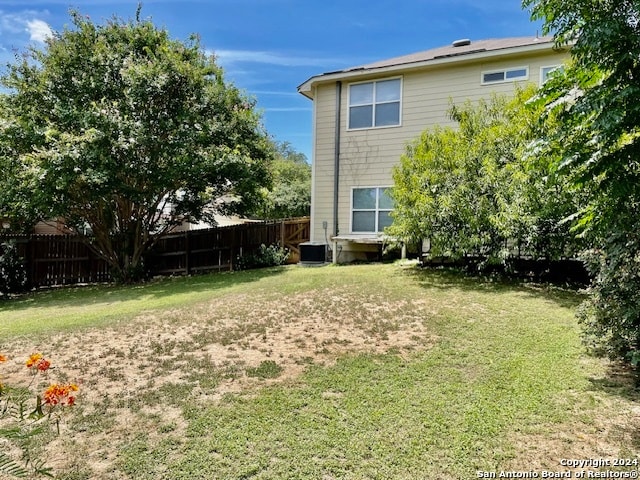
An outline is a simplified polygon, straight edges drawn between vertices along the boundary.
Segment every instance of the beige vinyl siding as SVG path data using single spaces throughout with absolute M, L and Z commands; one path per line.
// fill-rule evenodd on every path
M 328 235 L 333 235 L 333 202 L 334 164 L 334 150 L 336 90 L 335 83 L 318 86 L 316 94 L 314 113 L 315 134 L 313 150 L 314 156 L 312 165 L 313 187 L 312 191 L 311 232 L 311 240 L 321 242 L 326 241 L 322 223 L 326 220 L 328 227 Z
M 540 67 L 562 63 L 567 54 L 548 51 L 526 56 L 521 55 L 457 65 L 448 64 L 417 71 L 408 70 L 401 75 L 402 85 L 401 126 L 347 131 L 349 83 L 344 82 L 342 92 L 339 210 L 339 232 L 333 232 L 333 204 L 335 113 L 335 82 L 318 85 L 316 97 L 316 130 L 314 164 L 314 190 L 312 220 L 313 224 L 312 239 L 324 242 L 323 221 L 328 221 L 328 234 L 350 234 L 351 194 L 352 187 L 367 187 L 392 185 L 392 169 L 398 162 L 408 143 L 419 136 L 424 129 L 437 125 L 454 125 L 446 114 L 451 102 L 462 103 L 468 99 L 475 101 L 481 98 L 487 98 L 493 93 L 512 93 L 517 84 L 540 84 Z M 528 68 L 528 80 L 523 82 L 510 82 L 482 85 L 482 72 L 524 66 Z M 368 74 L 351 80 L 357 82 L 386 78 Z M 398 72 L 394 72 L 393 77 L 399 77 Z
M 71 233 L 71 231 L 65 228 L 65 223 L 63 219 L 59 218 L 51 220 L 43 221 L 38 222 L 34 227 L 33 232 L 36 235 L 62 235 Z

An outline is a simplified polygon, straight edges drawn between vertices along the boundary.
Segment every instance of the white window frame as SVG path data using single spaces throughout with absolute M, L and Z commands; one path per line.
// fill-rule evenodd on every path
M 483 71 L 481 73 L 481 85 L 491 85 L 505 83 L 509 83 L 519 81 L 525 81 L 529 79 L 529 66 L 519 66 L 517 67 L 510 67 L 506 68 Z M 504 73 L 504 77 L 500 80 L 490 81 L 485 81 L 485 75 L 491 74 L 495 74 L 498 73 Z M 526 75 L 512 78 L 507 78 L 508 72 L 515 72 L 520 70 L 525 70 L 525 74 Z
M 353 82 L 348 85 L 347 104 L 347 131 L 351 131 L 375 129 L 394 128 L 402 126 L 403 88 L 403 76 L 394 76 L 396 77 L 382 78 L 358 82 Z M 400 80 L 400 85 L 399 98 L 397 101 L 383 102 L 376 102 L 375 95 L 376 89 L 375 84 L 381 82 L 390 81 L 392 80 Z M 399 111 L 398 124 L 375 126 L 376 111 L 376 105 L 386 104 L 390 104 L 393 103 L 399 103 Z M 364 106 L 366 105 L 372 105 L 372 111 L 371 126 L 350 128 L 351 118 L 351 107 Z M 359 104 L 351 105 L 351 87 L 357 85 L 362 85 L 365 84 L 374 84 L 374 93 L 373 103 Z
M 555 64 L 557 65 L 552 65 L 544 66 L 540 67 L 540 86 L 541 86 L 545 83 L 548 78 L 548 75 L 555 70 L 563 68 L 563 64 Z M 544 70 L 550 70 L 547 72 L 547 76 L 545 79 L 544 74 Z
M 350 219 L 349 218 L 350 226 L 349 233 L 356 235 L 362 235 L 379 234 L 383 233 L 379 226 L 379 214 L 382 212 L 391 212 L 395 209 L 380 208 L 380 196 L 378 192 L 381 190 L 384 191 L 391 189 L 391 185 L 386 186 L 361 186 L 351 187 L 350 200 L 350 213 L 349 211 Z M 374 209 L 354 209 L 354 190 L 366 190 L 368 189 L 376 189 L 376 205 Z M 375 220 L 375 231 L 354 231 L 353 226 L 353 215 L 355 211 L 362 212 L 374 212 Z

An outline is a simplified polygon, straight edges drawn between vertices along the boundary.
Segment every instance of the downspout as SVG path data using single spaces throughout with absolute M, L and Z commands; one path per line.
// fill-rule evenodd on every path
M 335 127 L 334 163 L 334 199 L 333 203 L 334 225 L 334 235 L 338 236 L 338 223 L 339 179 L 340 157 L 340 143 L 341 121 L 341 105 L 342 85 L 342 81 L 336 81 L 336 104 Z

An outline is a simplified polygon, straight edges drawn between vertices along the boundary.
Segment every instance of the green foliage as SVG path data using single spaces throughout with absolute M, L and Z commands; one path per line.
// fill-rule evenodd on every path
M 0 217 L 33 220 L 60 217 L 79 232 L 91 231 L 92 239 L 87 238 L 97 253 L 107 260 L 123 281 L 131 280 L 146 252 L 162 234 L 184 221 L 211 220 L 213 213 L 244 213 L 260 198 L 260 189 L 268 183 L 269 175 L 266 164 L 272 150 L 252 101 L 226 81 L 213 56 L 207 56 L 194 35 L 187 43 L 171 39 L 167 31 L 156 27 L 149 21 L 123 21 L 115 18 L 98 26 L 76 12 L 72 12 L 72 27 L 51 37 L 42 50 L 32 46 L 22 60 L 11 65 L 0 81 L 8 93 L 0 95 L 0 169 L 5 173 L 0 181 Z
M 0 472 L 13 477 L 18 478 L 28 478 L 29 472 L 21 465 L 17 463 L 5 454 L 0 451 Z
M 46 477 L 53 478 L 52 469 L 46 466 L 44 460 L 36 458 L 32 458 L 28 450 L 28 440 L 42 434 L 42 430 L 33 428 L 29 429 L 24 428 L 20 429 L 0 429 L 0 437 L 23 450 L 23 458 L 21 462 L 14 459 L 0 451 L 0 474 L 8 475 L 11 478 L 26 478 L 30 479 Z
M 275 159 L 269 165 L 273 183 L 271 187 L 263 189 L 263 199 L 256 207 L 252 213 L 257 217 L 267 219 L 277 219 L 306 216 L 310 215 L 311 195 L 311 167 L 307 162 L 305 155 L 295 151 L 287 142 L 275 145 L 276 151 Z
M 637 264 L 640 248 L 637 238 L 640 201 L 640 87 L 637 80 L 640 76 L 640 38 L 638 34 L 639 2 L 630 0 L 604 2 L 597 0 L 578 0 L 571 2 L 559 0 L 524 0 L 523 5 L 532 9 L 534 18 L 544 20 L 546 33 L 553 32 L 558 43 L 572 42 L 572 62 L 563 73 L 545 85 L 539 102 L 547 107 L 547 117 L 556 116 L 562 128 L 549 129 L 541 150 L 555 159 L 557 169 L 587 200 L 585 206 L 575 212 L 574 227 L 592 247 L 589 257 L 594 277 L 590 298 L 581 310 L 581 318 L 585 325 L 588 340 L 600 352 L 615 358 L 631 360 L 640 357 L 640 312 L 637 305 L 639 288 Z
M 244 270 L 269 267 L 283 265 L 289 257 L 289 251 L 275 244 L 268 246 L 262 243 L 257 252 L 240 256 L 236 259 L 235 270 Z
M 247 368 L 246 372 L 248 377 L 255 377 L 263 379 L 274 378 L 278 378 L 284 369 L 273 360 L 265 360 L 260 363 L 258 367 Z
M 9 241 L 0 244 L 0 294 L 17 293 L 24 291 L 27 283 L 27 275 L 23 259 L 19 255 L 15 241 Z
M 43 358 L 41 354 L 32 354 L 26 366 L 31 370 L 31 379 L 27 387 L 10 385 L 0 383 L 0 438 L 8 449 L 4 452 L 0 452 L 0 474 L 5 474 L 13 478 L 30 478 L 53 477 L 52 469 L 47 466 L 38 448 L 52 426 L 56 424 L 58 436 L 60 434 L 59 425 L 61 413 L 57 409 L 70 407 L 75 401 L 75 396 L 69 397 L 70 389 L 62 393 L 60 384 L 51 384 L 43 395 L 34 394 L 30 391 L 39 373 L 47 371 L 50 367 L 50 362 Z M 0 355 L 0 364 L 7 360 L 4 355 Z M 73 385 L 75 392 L 79 387 Z M 35 384 L 42 386 L 42 381 Z
M 552 259 L 568 255 L 573 251 L 567 226 L 559 221 L 571 213 L 575 200 L 551 171 L 543 158 L 534 155 L 526 156 L 527 146 L 537 137 L 536 124 L 541 109 L 526 105 L 534 92 L 533 88 L 518 91 L 513 99 L 494 95 L 490 100 L 450 107 L 450 115 L 458 124 L 458 129 L 438 127 L 422 133 L 421 137 L 408 147 L 394 173 L 394 187 L 392 192 L 395 202 L 394 223 L 389 232 L 401 238 L 417 241 L 423 238 L 430 238 L 433 254 L 457 257 L 476 255 L 486 258 L 491 262 L 500 262 L 514 252 Z
M 586 341 L 595 353 L 615 359 L 621 357 L 637 366 L 640 362 L 640 330 L 637 325 L 640 317 L 640 305 L 637 301 L 637 296 L 640 291 L 640 237 L 636 233 L 626 235 L 622 238 L 611 238 L 603 251 L 594 250 L 585 252 L 584 256 L 595 279 L 589 299 L 581 305 L 578 316 L 584 327 Z

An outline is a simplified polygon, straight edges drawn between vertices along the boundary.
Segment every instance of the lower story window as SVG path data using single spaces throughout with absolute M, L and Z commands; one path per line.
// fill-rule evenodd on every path
M 374 233 L 383 232 L 384 228 L 391 225 L 392 221 L 390 214 L 393 209 L 393 202 L 391 198 L 388 194 L 388 187 L 369 187 L 367 188 L 354 188 L 352 191 L 352 218 L 351 224 L 353 233 Z

